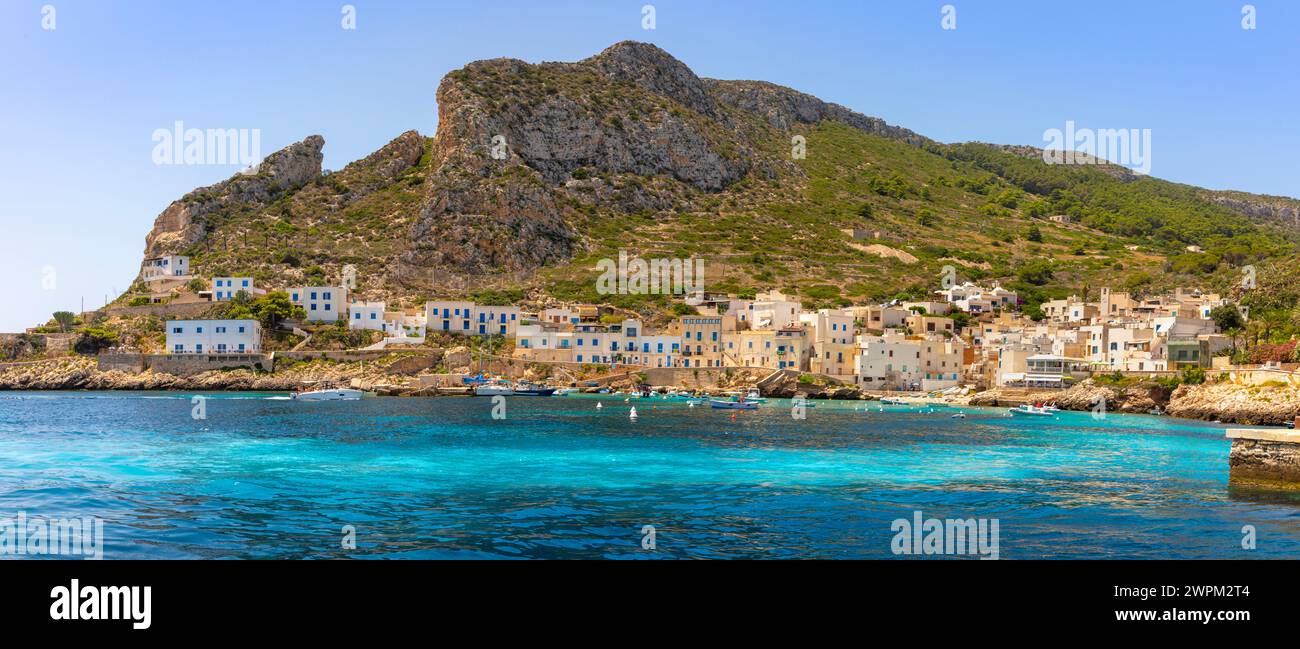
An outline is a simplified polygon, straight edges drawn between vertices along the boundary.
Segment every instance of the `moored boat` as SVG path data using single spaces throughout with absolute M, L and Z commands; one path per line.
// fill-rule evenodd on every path
M 749 410 L 757 409 L 758 404 L 753 402 L 744 401 L 720 400 L 714 399 L 710 401 L 711 407 L 717 409 L 726 409 Z
M 1009 414 L 1013 416 L 1027 416 L 1050 417 L 1055 417 L 1058 411 L 1052 410 L 1039 406 L 1031 406 L 1026 404 L 1009 410 Z
M 475 396 L 510 396 L 516 394 L 513 388 L 509 382 L 501 379 L 494 379 L 480 384 L 475 387 L 474 392 Z
M 300 390 L 291 394 L 290 398 L 294 400 L 311 401 L 359 400 L 366 394 L 361 390 L 348 387 L 340 387 L 330 383 L 307 384 Z
M 513 394 L 516 396 L 551 396 L 556 393 L 557 388 L 553 388 L 540 384 L 525 381 L 521 381 L 513 387 Z

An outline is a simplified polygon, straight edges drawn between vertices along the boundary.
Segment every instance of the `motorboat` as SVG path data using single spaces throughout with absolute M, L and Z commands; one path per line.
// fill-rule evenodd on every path
M 477 385 L 474 389 L 475 396 L 510 396 L 516 394 L 512 385 L 507 381 L 500 379 L 494 379 Z
M 1050 410 L 1041 406 L 1033 406 L 1025 404 L 1009 410 L 1009 414 L 1013 416 L 1027 416 L 1050 417 L 1055 417 L 1059 411 L 1054 409 Z
M 899 399 L 886 397 L 882 397 L 879 401 L 881 404 L 888 405 L 910 405 L 909 402 Z
M 513 394 L 517 396 L 552 396 L 558 389 L 539 384 L 525 381 L 521 381 L 513 387 Z
M 291 400 L 310 401 L 336 401 L 359 400 L 366 394 L 361 390 L 348 387 L 341 387 L 328 383 L 317 384 L 307 385 L 290 395 Z
M 726 400 L 712 399 L 710 402 L 711 407 L 717 409 L 753 410 L 757 409 L 759 403 L 747 401 L 743 399 L 731 400 Z
M 752 388 L 745 394 L 745 400 L 757 403 L 765 403 L 766 399 L 761 396 L 761 394 L 757 388 Z

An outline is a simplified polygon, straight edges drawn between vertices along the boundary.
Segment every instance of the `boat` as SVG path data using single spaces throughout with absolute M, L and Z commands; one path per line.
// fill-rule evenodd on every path
M 290 398 L 294 400 L 309 401 L 354 400 L 359 400 L 364 396 L 364 392 L 359 389 L 340 387 L 330 383 L 304 385 L 302 389 L 291 394 Z
M 881 404 L 888 405 L 910 405 L 908 402 L 900 399 L 891 398 L 887 397 L 883 397 L 879 400 Z
M 745 400 L 757 403 L 765 403 L 766 399 L 762 397 L 758 389 L 756 388 L 752 388 L 745 394 Z
M 509 382 L 501 379 L 494 379 L 480 384 L 475 387 L 474 392 L 475 396 L 510 396 L 516 394 L 513 388 Z
M 719 409 L 753 410 L 758 408 L 758 403 L 754 402 L 750 402 L 743 399 L 735 400 L 722 400 L 714 399 L 710 401 L 711 408 Z
M 553 388 L 540 384 L 525 381 L 521 381 L 513 387 L 513 394 L 517 396 L 551 396 L 556 392 L 557 388 Z
M 959 412 L 950 416 L 950 418 L 957 419 L 966 419 L 967 415 L 964 413 Z
M 1013 416 L 1028 416 L 1051 417 L 1056 417 L 1057 411 L 1048 409 L 1040 406 L 1021 405 L 1020 407 L 1009 409 L 1009 414 Z

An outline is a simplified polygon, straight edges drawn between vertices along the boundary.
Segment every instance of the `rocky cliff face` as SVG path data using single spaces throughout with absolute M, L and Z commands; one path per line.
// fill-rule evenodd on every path
M 1292 228 L 1300 227 L 1300 200 L 1285 197 L 1253 195 L 1241 192 L 1210 192 L 1206 194 L 1210 200 L 1249 217 L 1258 222 L 1272 223 Z
M 195 190 L 168 206 L 156 219 L 153 227 L 146 237 L 145 258 L 181 253 L 203 237 L 209 225 L 206 216 L 229 206 L 264 207 L 274 200 L 320 175 L 324 140 L 320 135 L 313 135 L 301 141 L 267 156 L 253 174 L 238 174 L 223 182 Z
M 188 253 L 204 275 L 253 275 L 268 288 L 310 281 L 337 281 L 344 264 L 354 265 L 368 297 L 389 299 L 464 293 L 476 288 L 519 286 L 542 266 L 565 272 L 569 261 L 623 246 L 683 257 L 706 250 L 735 264 L 729 282 L 783 282 L 819 279 L 832 270 L 844 286 L 879 281 L 881 272 L 900 286 L 929 273 L 918 263 L 907 278 L 838 236 L 862 225 L 862 213 L 874 214 L 873 229 L 917 238 L 916 245 L 983 244 L 991 229 L 1022 230 L 1025 214 L 1017 212 L 994 218 L 980 212 L 988 185 L 1013 190 L 1014 174 L 972 187 L 953 183 L 1004 170 L 1005 159 L 958 155 L 956 148 L 801 92 L 764 82 L 705 79 L 655 45 L 625 41 L 579 62 L 533 64 L 511 59 L 477 61 L 447 75 L 437 89 L 439 124 L 433 139 L 411 131 L 337 172 L 321 174 L 323 138 L 314 135 L 266 158 L 255 175 L 241 175 L 190 193 L 165 209 L 146 238 L 145 254 Z M 1267 221 L 1295 215 L 1295 204 L 1252 202 L 1261 197 L 1221 192 L 1219 203 Z M 805 136 L 836 158 L 797 162 L 790 156 L 792 132 Z M 963 230 L 936 235 L 914 227 L 923 206 Z M 1018 266 L 1017 251 L 990 251 L 986 245 L 976 253 L 1010 269 Z M 786 260 L 777 269 L 755 252 L 779 249 Z M 1037 149 L 1012 147 L 999 152 L 1032 158 L 1042 155 Z M 1103 173 L 1129 174 L 1120 167 L 1105 166 Z M 1216 205 L 1224 218 L 1237 216 Z

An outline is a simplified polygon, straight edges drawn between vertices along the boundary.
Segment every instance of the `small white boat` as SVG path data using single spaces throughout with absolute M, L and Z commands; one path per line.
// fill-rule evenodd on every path
M 888 405 L 910 405 L 908 402 L 900 399 L 891 398 L 887 397 L 884 397 L 879 400 L 881 404 Z
M 1022 405 L 1009 410 L 1009 414 L 1013 416 L 1027 416 L 1050 417 L 1056 417 L 1057 411 L 1047 409 L 1043 407 L 1039 406 Z
M 966 419 L 967 417 L 965 413 L 960 413 L 960 412 L 950 416 L 950 418 L 957 419 Z
M 752 388 L 746 393 L 744 401 L 747 401 L 757 403 L 765 403 L 766 399 L 762 396 L 757 388 Z
M 364 392 L 359 389 L 338 387 L 329 385 L 307 387 L 290 395 L 292 400 L 309 401 L 358 400 L 364 397 Z
M 513 396 L 515 393 L 510 383 L 500 379 L 496 379 L 477 386 L 474 392 L 475 396 Z

